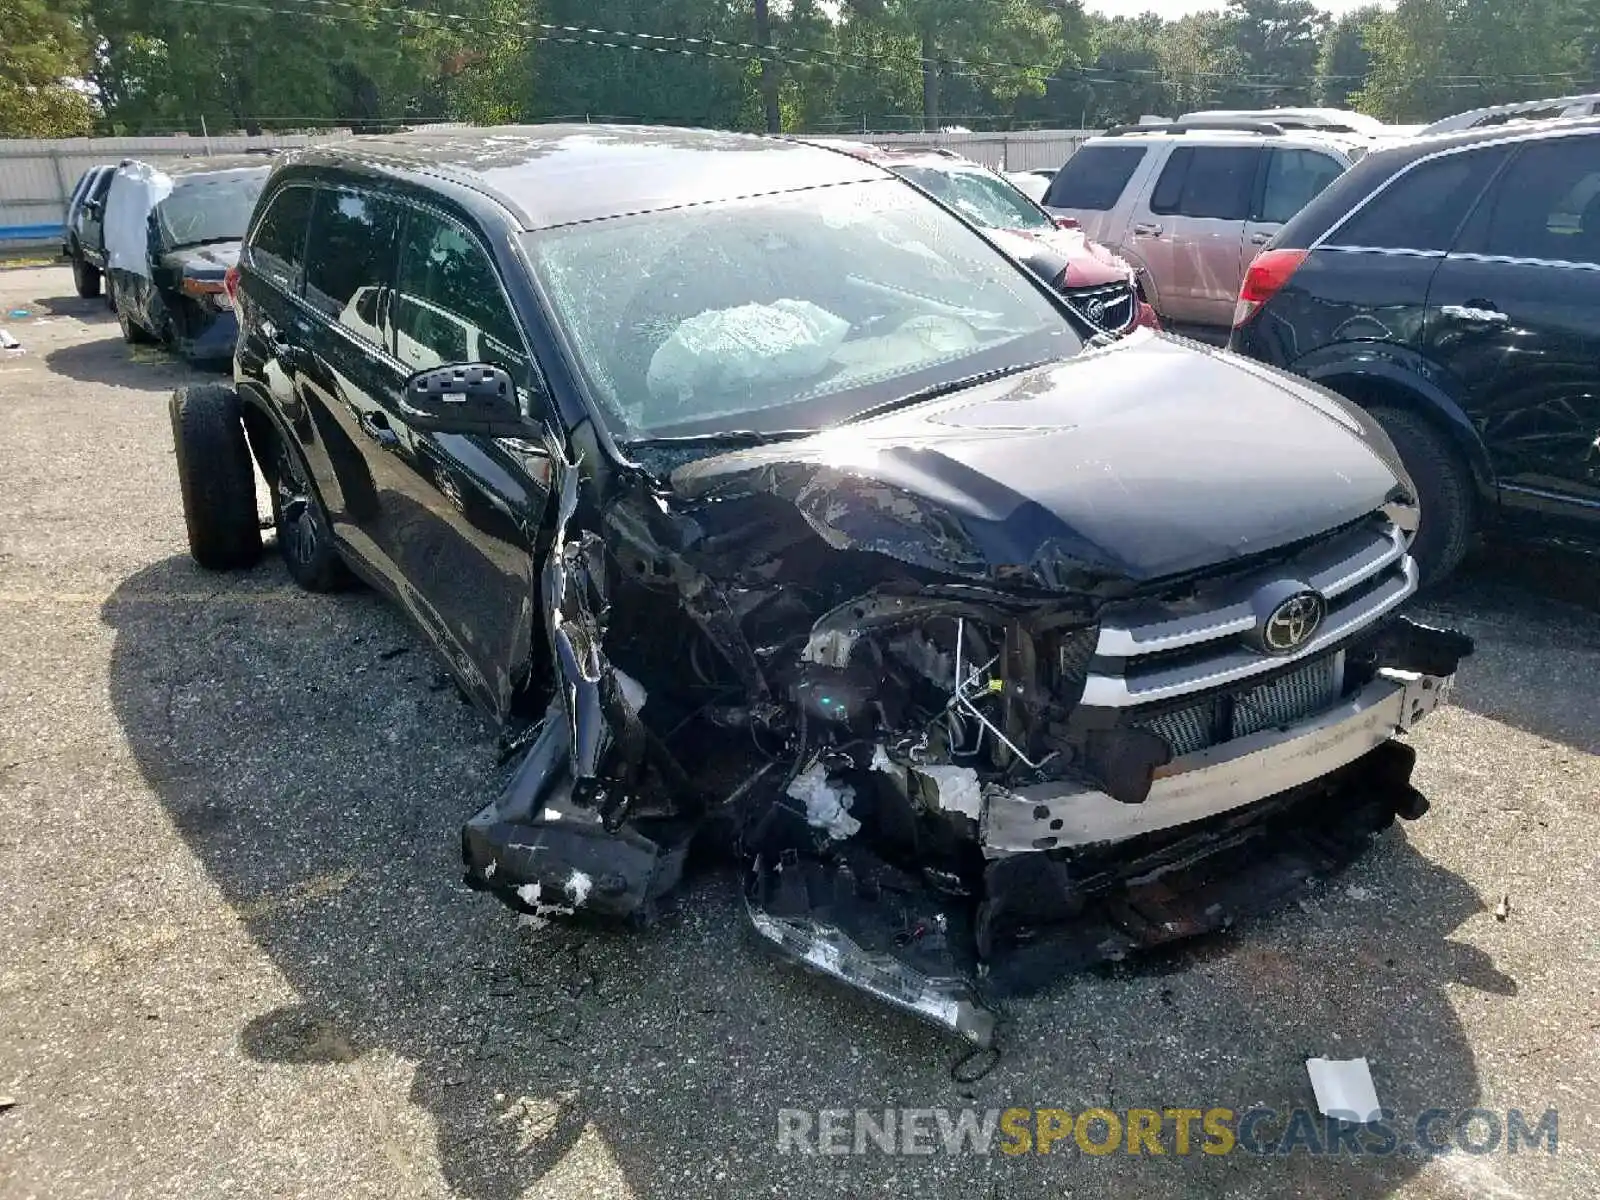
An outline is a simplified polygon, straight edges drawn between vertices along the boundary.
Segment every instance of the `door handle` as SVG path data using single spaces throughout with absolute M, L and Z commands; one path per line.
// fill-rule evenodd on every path
M 389 425 L 386 415 L 380 412 L 363 412 L 359 418 L 358 423 L 363 432 L 385 450 L 396 450 L 399 445 L 399 438 Z
M 1442 315 L 1462 321 L 1481 324 L 1508 324 L 1510 319 L 1507 314 L 1481 303 L 1476 305 L 1443 305 L 1440 310 Z
M 1273 234 L 1265 231 L 1262 231 L 1252 234 L 1250 240 L 1253 245 L 1264 245 L 1271 240 Z
M 1160 237 L 1165 232 L 1162 225 L 1154 223 L 1135 223 L 1132 227 L 1133 236 L 1154 237 Z

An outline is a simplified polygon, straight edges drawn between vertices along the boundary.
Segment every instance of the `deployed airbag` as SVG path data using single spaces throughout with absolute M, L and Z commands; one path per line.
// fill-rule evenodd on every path
M 646 377 L 652 398 L 662 402 L 686 399 L 698 391 L 727 391 L 756 385 L 808 379 L 822 373 L 850 330 L 849 323 L 811 302 L 782 299 L 770 305 L 754 304 L 704 312 L 683 321 L 653 354 Z

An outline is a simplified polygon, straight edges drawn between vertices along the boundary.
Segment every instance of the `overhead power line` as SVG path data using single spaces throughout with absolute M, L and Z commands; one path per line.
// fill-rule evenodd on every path
M 817 68 L 816 59 L 848 60 L 860 67 L 878 67 L 907 56 L 800 47 L 765 46 L 714 38 L 605 29 L 420 9 L 408 9 L 354 0 L 281 0 L 277 6 L 256 0 L 170 0 L 186 6 L 382 26 L 408 32 L 436 32 L 454 25 L 468 32 L 491 32 L 527 43 L 568 45 L 745 63 L 763 58 L 801 68 Z M 939 58 L 936 65 L 948 76 L 984 81 L 1013 81 L 1017 72 L 1032 75 L 1041 84 L 1135 85 L 1139 77 L 1165 85 L 1220 80 L 1235 88 L 1265 92 L 1304 88 L 1306 81 L 1261 74 L 1208 71 L 1162 71 L 1153 69 L 1084 67 L 1050 72 L 1038 65 L 1002 60 L 983 62 L 958 58 Z M 1548 74 L 1515 76 L 1449 75 L 1435 77 L 1435 84 L 1447 90 L 1468 90 L 1485 84 L 1511 81 L 1530 86 L 1559 83 L 1574 88 L 1593 85 L 1575 72 L 1553 72 Z M 1318 76 L 1327 82 L 1362 82 L 1363 75 Z M 918 64 L 931 61 L 913 55 Z

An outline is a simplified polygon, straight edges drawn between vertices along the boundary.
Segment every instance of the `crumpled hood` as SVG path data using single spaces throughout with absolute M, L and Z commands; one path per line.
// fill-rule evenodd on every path
M 1031 235 L 1055 249 L 1067 259 L 1066 287 L 1100 286 L 1127 281 L 1133 273 L 1129 264 L 1098 243 L 1089 240 L 1081 231 L 1063 229 L 1052 232 L 1035 233 Z
M 1368 420 L 1318 388 L 1232 355 L 1141 332 L 1109 348 L 806 438 L 717 455 L 679 467 L 670 477 L 674 490 L 690 500 L 768 493 L 793 503 L 818 534 L 835 547 L 868 550 L 956 577 L 1084 591 L 1111 581 L 1136 584 L 1229 563 L 1327 532 L 1371 512 L 1410 486 L 1386 437 Z
M 234 241 L 178 248 L 168 252 L 164 257 L 167 263 L 189 277 L 197 279 L 221 279 L 229 268 L 237 265 L 241 242 Z

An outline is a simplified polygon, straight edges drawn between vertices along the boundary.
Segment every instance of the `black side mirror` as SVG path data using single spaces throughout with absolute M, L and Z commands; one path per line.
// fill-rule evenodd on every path
M 91 199 L 84 202 L 83 209 L 90 215 L 98 218 L 101 214 L 103 206 L 102 200 Z
M 527 436 L 529 429 L 523 420 L 514 383 L 507 371 L 489 363 L 448 365 L 421 371 L 407 381 L 401 406 L 404 419 L 416 429 L 433 432 L 509 437 Z

